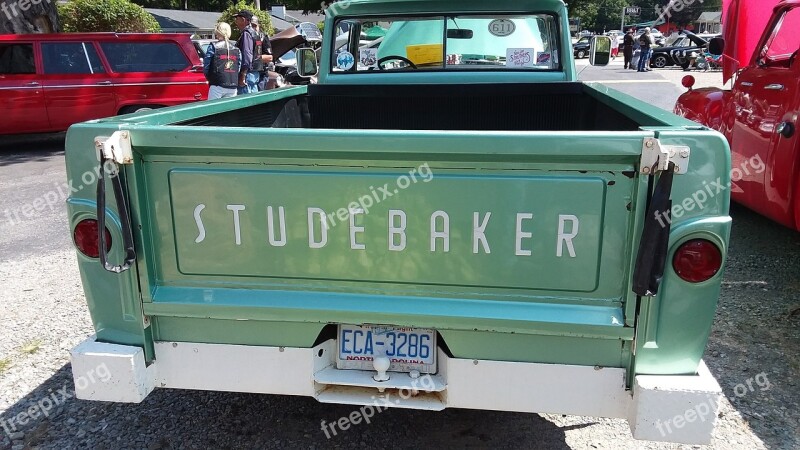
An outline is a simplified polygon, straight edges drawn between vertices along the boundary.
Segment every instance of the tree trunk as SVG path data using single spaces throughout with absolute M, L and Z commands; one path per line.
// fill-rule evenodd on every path
M 13 0 L 0 2 L 0 34 L 56 33 L 60 30 L 56 6 L 56 0 Z

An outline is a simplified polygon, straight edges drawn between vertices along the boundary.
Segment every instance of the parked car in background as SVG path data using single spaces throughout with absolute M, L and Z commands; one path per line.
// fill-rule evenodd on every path
M 677 38 L 671 39 L 670 45 L 663 47 L 659 47 L 653 48 L 653 53 L 650 60 L 653 68 L 663 68 L 669 66 L 680 66 L 686 70 L 690 64 L 691 53 L 700 54 L 708 44 L 707 40 L 703 39 L 691 32 L 684 29 Z
M 287 85 L 304 85 L 316 83 L 316 77 L 300 77 L 297 72 L 297 64 L 296 51 L 300 47 L 307 47 L 316 48 L 322 43 L 322 35 L 319 29 L 315 24 L 308 22 L 302 22 L 270 37 L 271 48 L 275 63 L 274 69 L 269 72 L 270 81 L 269 88 L 281 87 Z
M 590 43 L 592 36 L 582 36 L 577 42 L 573 44 L 573 53 L 576 59 L 588 58 L 589 54 L 590 47 Z
M 44 34 L 0 35 L 0 110 L 11 112 L 0 124 L 0 134 L 14 134 L 64 131 L 73 123 L 143 110 L 207 99 L 208 86 L 203 73 L 202 62 L 188 34 L 126 34 L 104 33 L 71 33 L 67 34 Z
M 208 46 L 216 42 L 216 39 L 193 39 L 192 42 L 196 49 L 201 60 L 203 59 L 208 48 Z
M 706 88 L 692 89 L 695 79 L 689 75 L 684 79 L 684 84 L 689 90 L 678 99 L 674 112 L 721 132 L 729 140 L 733 165 L 731 193 L 732 199 L 786 226 L 800 231 L 800 137 L 796 131 L 800 114 L 800 61 L 800 36 L 797 32 L 800 22 L 800 0 L 787 0 L 777 5 L 760 38 L 746 33 L 735 35 L 740 29 L 734 17 L 723 39 L 712 41 L 708 47 L 712 54 L 724 53 L 726 61 L 739 61 L 742 66 L 726 67 L 725 82 L 736 73 L 732 89 Z M 749 48 L 755 49 L 751 55 L 744 52 Z M 732 46 L 732 37 L 737 40 Z

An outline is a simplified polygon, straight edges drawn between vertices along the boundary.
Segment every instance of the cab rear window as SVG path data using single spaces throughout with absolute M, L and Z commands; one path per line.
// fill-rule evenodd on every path
M 492 15 L 472 15 L 346 18 L 335 23 L 335 34 L 331 72 L 337 73 L 378 72 L 404 70 L 554 70 L 560 69 L 558 24 L 555 16 L 546 14 Z
M 35 74 L 36 70 L 34 61 L 33 48 L 33 44 L 0 44 L 0 74 Z
M 169 42 L 165 43 L 134 42 L 124 43 L 106 43 L 100 44 L 103 51 L 111 67 L 112 71 L 120 73 L 141 72 L 177 72 L 182 71 L 190 67 L 191 63 L 177 44 Z

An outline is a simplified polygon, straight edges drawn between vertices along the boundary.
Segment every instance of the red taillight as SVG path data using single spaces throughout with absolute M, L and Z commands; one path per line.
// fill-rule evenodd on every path
M 722 253 L 716 245 L 709 241 L 701 239 L 695 239 L 682 244 L 675 253 L 673 259 L 673 268 L 680 278 L 688 282 L 697 283 L 705 281 L 715 276 L 721 267 L 722 261 Z
M 73 236 L 76 247 L 85 255 L 92 258 L 99 258 L 98 222 L 94 219 L 85 219 L 78 223 L 74 230 Z M 105 232 L 106 249 L 109 251 L 111 247 L 111 235 L 106 227 Z

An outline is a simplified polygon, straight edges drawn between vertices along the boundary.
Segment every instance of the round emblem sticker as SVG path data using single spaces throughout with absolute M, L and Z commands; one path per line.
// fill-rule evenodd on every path
M 511 35 L 515 30 L 516 27 L 513 21 L 508 19 L 496 19 L 489 22 L 488 29 L 491 34 L 499 37 L 503 37 Z
M 338 68 L 344 70 L 348 70 L 352 68 L 354 64 L 355 60 L 353 56 L 350 52 L 344 51 L 337 55 L 337 59 L 336 60 Z

